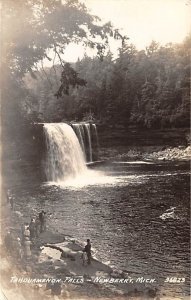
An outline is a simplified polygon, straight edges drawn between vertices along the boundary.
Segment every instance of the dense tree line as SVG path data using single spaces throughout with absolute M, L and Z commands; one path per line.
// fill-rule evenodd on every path
M 42 104 L 41 98 L 48 95 L 47 104 L 51 107 L 51 102 L 54 98 L 56 106 L 56 99 L 55 94 L 59 97 L 67 93 L 70 87 L 82 86 L 86 83 L 84 79 L 77 75 L 76 71 L 65 64 L 62 58 L 66 47 L 71 43 L 80 43 L 85 47 L 89 47 L 95 50 L 99 59 L 102 59 L 108 46 L 108 41 L 110 38 L 117 39 L 124 41 L 125 37 L 121 36 L 118 30 L 114 28 L 110 23 L 103 24 L 99 18 L 91 14 L 85 5 L 78 0 L 5 0 L 0 0 L 2 14 L 1 25 L 1 76 L 1 114 L 2 140 L 4 148 L 9 143 L 9 148 L 12 147 L 14 153 L 14 147 L 22 147 L 23 142 L 29 141 L 29 146 L 33 141 L 33 132 L 34 126 L 31 125 L 36 121 L 40 120 L 39 115 L 40 110 L 34 108 Z M 35 79 L 35 85 L 38 85 L 39 77 L 35 74 L 41 72 L 49 81 L 49 79 L 46 75 L 44 64 L 45 59 L 51 61 L 54 70 L 55 61 L 58 60 L 61 67 L 60 78 L 57 79 L 57 85 L 52 94 L 48 91 L 45 83 L 45 89 L 41 91 L 39 97 L 32 96 L 24 80 L 26 74 L 30 74 L 31 78 Z M 57 119 L 61 116 L 64 107 L 60 106 Z M 65 81 L 67 72 L 71 73 L 67 82 Z M 50 108 L 49 118 L 46 119 L 52 119 L 52 113 Z M 5 148 L 4 153 L 8 153 Z
M 112 27 L 111 23 L 101 24 L 99 18 L 90 14 L 85 5 L 78 0 L 31 0 L 21 1 L 10 0 L 4 1 L 0 0 L 3 12 L 2 19 L 2 35 L 1 92 L 1 113 L 3 146 L 8 139 L 10 144 L 22 145 L 23 141 L 29 140 L 29 146 L 33 141 L 33 122 L 50 122 L 92 120 L 114 126 L 119 125 L 127 127 L 132 126 L 152 128 L 189 126 L 189 88 L 190 68 L 189 64 L 190 46 L 190 36 L 180 45 L 168 45 L 163 47 L 154 42 L 145 50 L 139 51 L 132 45 L 127 43 L 128 39 L 120 34 L 118 30 Z M 93 58 L 87 56 L 73 64 L 68 64 L 62 59 L 66 46 L 72 42 L 79 43 L 96 50 L 97 55 Z M 119 40 L 120 47 L 117 58 L 109 51 L 109 42 L 111 38 Z M 44 58 L 52 62 L 52 67 L 48 68 L 44 66 Z M 59 65 L 55 65 L 55 60 L 59 61 Z
M 2 58 L 1 69 L 3 76 L 1 77 L 2 95 L 3 103 L 5 108 L 8 101 L 11 106 L 15 102 L 19 105 L 21 101 L 28 93 L 23 81 L 24 75 L 29 74 L 36 79 L 35 71 L 41 69 L 44 74 L 46 74 L 44 70 L 44 59 L 51 61 L 54 69 L 55 59 L 59 60 L 59 64 L 67 70 L 67 63 L 63 61 L 62 56 L 68 44 L 73 43 L 80 43 L 86 47 L 96 49 L 98 57 L 102 58 L 108 46 L 108 39 L 111 37 L 122 40 L 126 39 L 117 30 L 112 27 L 111 23 L 101 24 L 100 20 L 97 16 L 91 15 L 85 5 L 78 0 L 17 0 L 5 0 L 7 1 L 0 0 L 3 12 L 2 17 L 2 28 L 1 32 L 2 44 Z M 61 72 L 61 83 L 59 80 L 59 85 L 56 92 L 61 96 L 63 91 L 67 90 L 67 85 L 78 86 L 83 84 L 83 80 L 77 76 L 74 81 L 75 70 L 67 84 L 63 77 L 64 72 Z M 7 114 L 11 111 L 8 106 Z
M 68 87 L 67 94 L 63 94 L 56 98 L 54 95 L 60 83 L 61 67 L 48 68 L 36 72 L 36 80 L 28 75 L 25 78 L 25 85 L 28 90 L 28 106 L 23 102 L 27 108 L 25 112 L 34 119 L 49 122 L 51 121 L 56 122 L 64 120 L 70 121 L 75 120 L 80 121 L 84 119 L 89 120 L 93 119 L 99 122 L 111 125 L 133 126 L 151 128 L 181 127 L 185 127 L 189 126 L 190 110 L 190 60 L 191 36 L 186 38 L 182 44 L 169 44 L 165 46 L 161 46 L 154 41 L 144 50 L 140 51 L 136 50 L 135 46 L 131 44 L 123 43 L 121 48 L 119 48 L 118 57 L 114 59 L 110 51 L 101 59 L 97 57 L 92 58 L 85 55 L 83 59 L 78 61 L 72 65 L 80 78 L 86 82 L 86 86 Z

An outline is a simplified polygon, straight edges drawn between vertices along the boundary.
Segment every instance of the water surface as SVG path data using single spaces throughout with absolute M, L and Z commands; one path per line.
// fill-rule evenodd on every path
M 87 186 L 75 187 L 49 185 L 42 183 L 38 185 L 29 184 L 21 188 L 17 187 L 15 191 L 17 198 L 16 210 L 21 210 L 27 218 L 38 213 L 42 208 L 48 212 L 48 226 L 61 233 L 70 235 L 81 241 L 86 241 L 87 237 L 91 239 L 95 257 L 119 269 L 124 270 L 134 277 L 149 276 L 158 280 L 156 285 L 160 290 L 161 295 L 178 296 L 188 295 L 189 291 L 189 173 L 187 163 L 177 163 L 145 164 L 141 162 L 136 164 L 115 163 L 97 167 L 98 172 L 103 172 L 106 176 L 104 181 L 104 175 L 99 181 L 95 172 L 94 182 Z M 186 278 L 186 282 L 181 284 L 168 284 L 164 282 L 167 277 L 175 277 Z

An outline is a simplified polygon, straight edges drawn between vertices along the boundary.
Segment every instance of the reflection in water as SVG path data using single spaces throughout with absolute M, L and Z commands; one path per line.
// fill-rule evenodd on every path
M 177 166 L 173 169 L 168 166 L 162 167 L 154 166 L 150 169 L 139 168 L 133 169 L 126 166 L 116 164 L 104 169 L 110 173 L 110 182 L 104 182 L 104 176 L 97 185 L 89 185 L 78 189 L 61 187 L 52 185 L 43 185 L 15 191 L 19 200 L 17 210 L 24 210 L 24 214 L 29 217 L 33 213 L 38 213 L 40 209 L 45 209 L 49 215 L 48 227 L 59 232 L 73 236 L 80 241 L 84 241 L 89 237 L 95 250 L 96 257 L 103 261 L 110 261 L 111 265 L 126 271 L 133 276 L 151 276 L 156 279 L 161 292 L 171 296 L 189 294 L 188 280 L 189 276 L 189 175 L 187 171 Z M 183 277 L 187 278 L 186 284 L 170 284 L 164 282 L 166 277 Z M 169 218 L 164 218 L 164 214 L 168 214 Z M 172 217 L 173 212 L 176 217 Z

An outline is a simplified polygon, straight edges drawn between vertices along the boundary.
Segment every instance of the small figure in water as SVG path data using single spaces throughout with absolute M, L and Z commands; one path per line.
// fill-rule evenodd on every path
M 91 246 L 90 239 L 87 239 L 87 243 L 83 251 L 84 252 L 87 254 L 87 263 L 90 264 L 91 264 Z

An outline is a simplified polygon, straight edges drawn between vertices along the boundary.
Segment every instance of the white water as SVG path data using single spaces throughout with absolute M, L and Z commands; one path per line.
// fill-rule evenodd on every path
M 91 132 L 91 127 L 89 123 L 73 123 L 72 126 L 77 136 L 83 151 L 85 157 L 87 162 L 92 162 L 93 160 L 93 144 L 92 146 L 93 140 L 92 140 L 93 138 Z M 96 143 L 98 143 L 97 140 L 97 134 L 96 125 L 94 124 L 92 124 L 92 128 L 93 128 L 95 133 Z
M 88 159 L 86 154 L 85 141 L 85 134 L 83 124 L 74 124 L 72 125 L 75 132 L 78 138 L 83 151 L 84 156 L 87 161 Z
M 79 176 L 83 176 L 87 172 L 87 168 L 85 164 L 85 159 L 77 137 L 72 128 L 68 124 L 62 123 L 44 123 L 44 129 L 46 140 L 47 151 L 45 167 L 45 171 L 48 181 L 53 181 L 59 183 L 69 180 L 78 178 Z
M 89 153 L 90 159 L 89 157 L 90 160 L 88 161 L 92 162 L 92 146 L 91 139 L 90 128 L 90 124 L 85 124 L 85 128 L 87 132 L 88 138 L 89 149 Z
M 99 154 L 99 141 L 98 136 L 97 129 L 95 124 L 92 124 L 93 126 L 96 138 L 97 150 Z

